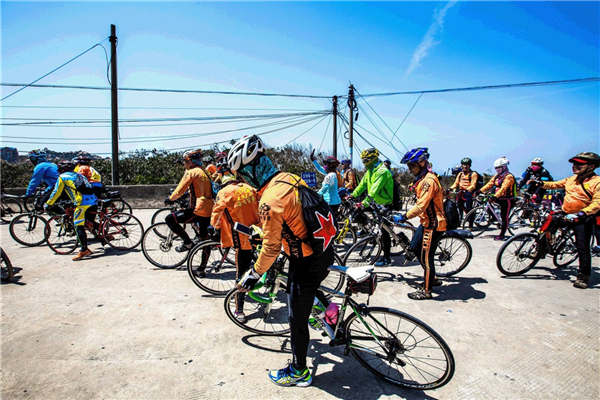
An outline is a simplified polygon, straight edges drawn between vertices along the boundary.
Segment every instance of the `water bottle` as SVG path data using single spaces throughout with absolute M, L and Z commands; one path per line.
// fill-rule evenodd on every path
M 334 326 L 337 324 L 338 317 L 339 313 L 339 306 L 337 303 L 331 302 L 333 303 L 330 303 L 325 312 L 325 320 L 329 325 Z

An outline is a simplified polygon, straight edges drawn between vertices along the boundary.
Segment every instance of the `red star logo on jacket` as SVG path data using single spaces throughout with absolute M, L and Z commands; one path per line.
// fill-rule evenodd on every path
M 320 225 L 320 228 L 313 232 L 313 237 L 316 238 L 323 239 L 323 250 L 327 249 L 329 245 L 338 232 L 335 226 L 333 216 L 331 212 L 328 213 L 328 217 L 326 218 L 321 214 L 319 212 L 315 212 Z

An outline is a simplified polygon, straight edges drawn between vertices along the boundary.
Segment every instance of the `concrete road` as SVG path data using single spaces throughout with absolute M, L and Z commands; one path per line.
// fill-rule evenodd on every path
M 503 279 L 496 268 L 495 259 L 500 243 L 487 238 L 472 240 L 474 255 L 470 265 L 456 277 L 446 279 L 433 300 L 414 302 L 405 296 L 422 277 L 420 266 L 381 268 L 383 278 L 402 277 L 381 282 L 369 304 L 399 309 L 427 322 L 448 342 L 456 361 L 456 372 L 450 383 L 440 389 L 423 392 L 403 390 L 377 380 L 352 357 L 344 357 L 341 348 L 332 348 L 316 333 L 309 349 L 309 365 L 315 374 L 310 388 L 280 388 L 267 382 L 266 369 L 283 367 L 290 356 L 288 338 L 255 336 L 234 326 L 223 313 L 223 299 L 209 296 L 193 285 L 185 270 L 159 270 L 147 262 L 140 250 L 124 254 L 103 250 L 98 243 L 91 246 L 98 258 L 73 263 L 70 256 L 55 256 L 48 247 L 23 248 L 9 237 L 7 225 L 0 226 L 1 244 L 21 273 L 19 284 L 2 284 L 2 399 L 234 399 L 275 399 L 334 398 L 367 400 L 383 398 L 436 399 L 599 399 L 599 297 L 598 258 L 594 258 L 593 287 L 585 291 L 571 287 L 575 269 L 556 270 L 548 258 L 525 276 Z M 135 210 L 146 226 L 150 223 L 150 210 Z

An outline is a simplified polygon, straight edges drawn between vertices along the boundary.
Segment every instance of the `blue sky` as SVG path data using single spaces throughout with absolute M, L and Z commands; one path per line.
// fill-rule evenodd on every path
M 117 25 L 119 86 L 318 94 L 330 96 L 346 94 L 349 81 L 363 94 L 600 76 L 600 3 L 517 2 L 255 3 L 190 3 L 186 2 L 122 3 L 49 3 L 1 2 L 1 82 L 30 82 L 107 36 L 111 22 Z M 520 173 L 533 157 L 541 156 L 556 177 L 571 173 L 567 159 L 581 150 L 600 151 L 600 84 L 584 84 L 423 95 L 398 132 L 393 148 L 363 131 L 366 138 L 396 162 L 405 147 L 428 146 L 435 168 L 441 172 L 465 156 L 471 156 L 476 170 L 487 171 L 496 157 L 509 156 L 513 170 Z M 332 106 L 327 99 L 300 99 L 212 95 L 120 92 L 120 118 L 199 117 L 294 112 L 274 109 L 323 110 Z M 38 109 L 13 106 L 70 106 L 109 107 L 109 92 L 28 88 L 2 102 L 2 118 L 110 119 L 110 109 Z M 96 153 L 110 152 L 110 144 L 96 144 L 110 138 L 110 127 L 2 127 L 3 142 L 24 151 L 49 143 L 77 139 L 82 145 L 48 144 L 55 150 L 82 149 Z M 106 61 L 102 49 L 97 48 L 38 83 L 107 86 Z M 296 141 L 328 152 L 331 148 L 331 128 L 326 117 L 263 137 L 271 145 L 282 145 L 319 123 Z M 120 127 L 122 138 L 148 138 L 153 136 L 237 129 L 265 123 L 263 121 L 155 127 Z M 395 131 L 418 95 L 367 98 L 367 101 Z M 241 131 L 182 140 L 122 144 L 120 149 L 193 147 L 240 136 Z M 361 99 L 358 125 L 376 133 L 369 119 L 380 121 Z M 124 107 L 189 107 L 214 109 L 177 110 L 133 109 Z M 60 139 L 18 139 L 5 136 L 51 137 Z M 393 136 L 382 123 L 377 122 L 383 135 Z M 362 139 L 356 138 L 358 148 L 369 147 Z M 16 88 L 2 87 L 3 97 Z M 255 128 L 242 133 L 253 133 L 269 128 Z M 242 108 L 246 110 L 217 110 L 213 108 Z M 15 145 L 8 140 L 33 142 Z M 342 159 L 345 147 L 339 144 Z

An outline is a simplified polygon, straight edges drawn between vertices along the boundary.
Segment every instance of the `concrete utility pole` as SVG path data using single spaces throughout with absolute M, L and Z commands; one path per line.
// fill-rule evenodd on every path
M 118 160 L 119 156 L 118 145 L 118 113 L 117 90 L 117 56 L 116 47 L 117 43 L 116 28 L 112 23 L 110 27 L 111 31 L 110 39 L 111 47 L 111 113 L 112 123 L 111 121 L 112 129 L 112 185 L 119 185 L 119 169 Z
M 353 131 L 354 113 L 354 109 L 356 106 L 354 95 L 354 86 L 351 84 L 349 87 L 348 99 L 349 115 L 349 143 L 350 161 L 352 166 L 353 158 Z
M 333 96 L 333 109 L 332 113 L 333 123 L 333 156 L 337 158 L 337 124 L 338 102 L 338 98 L 337 96 Z

